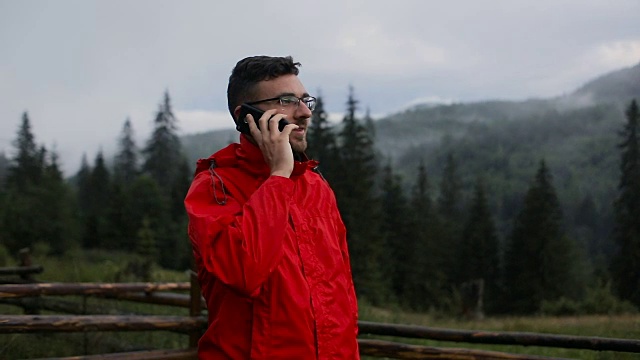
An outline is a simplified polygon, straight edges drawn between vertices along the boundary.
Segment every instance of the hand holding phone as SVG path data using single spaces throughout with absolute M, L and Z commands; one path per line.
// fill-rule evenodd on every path
M 241 105 L 241 109 L 240 113 L 236 122 L 236 129 L 240 132 L 245 134 L 250 135 L 250 131 L 248 121 L 247 123 L 246 116 L 251 113 L 256 125 L 259 129 L 259 120 L 264 113 L 264 111 L 251 105 L 244 103 Z M 290 123 L 284 119 L 281 119 L 278 124 L 278 128 L 281 133 L 285 126 Z

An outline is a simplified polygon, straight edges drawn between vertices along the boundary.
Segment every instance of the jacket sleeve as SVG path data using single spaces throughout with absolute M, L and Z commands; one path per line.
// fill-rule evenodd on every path
M 214 199 L 212 179 L 206 171 L 196 176 L 185 199 L 185 206 L 189 219 L 188 231 L 194 251 L 198 253 L 206 270 L 222 282 L 248 296 L 254 296 L 258 294 L 261 286 L 277 266 L 283 255 L 283 242 L 288 226 L 289 209 L 293 184 L 291 179 L 272 175 L 242 204 L 229 193 L 224 205 L 218 204 Z M 218 189 L 218 198 L 222 190 Z

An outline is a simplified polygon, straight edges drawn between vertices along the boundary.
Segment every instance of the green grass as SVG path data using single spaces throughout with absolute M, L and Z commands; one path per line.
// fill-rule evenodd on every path
M 371 306 L 364 302 L 360 302 L 360 320 L 390 323 L 410 324 L 441 328 L 466 330 L 509 331 L 632 339 L 640 339 L 640 315 L 549 317 L 512 317 L 490 318 L 474 321 L 468 321 L 446 317 L 436 313 L 430 314 L 411 313 L 395 309 L 384 309 Z M 41 334 L 0 334 L 0 359 L 22 359 L 61 356 L 67 356 L 147 349 L 173 349 L 187 347 L 188 336 L 162 331 L 133 332 L 104 332 Z M 64 258 L 53 258 L 34 254 L 33 263 L 43 265 L 45 272 L 36 276 L 39 281 L 54 282 L 113 282 L 119 279 L 124 282 L 140 281 L 122 274 L 128 261 L 133 260 L 131 254 L 102 251 L 75 251 Z M 377 337 L 386 340 L 431 346 L 451 348 L 468 348 L 543 356 L 593 360 L 622 359 L 640 359 L 640 354 L 540 347 L 488 345 L 381 337 Z M 188 309 L 86 297 L 87 306 L 100 307 L 124 313 L 133 313 L 167 315 L 188 315 Z M 172 271 L 155 268 L 152 281 L 167 282 L 189 281 L 188 271 Z M 0 304 L 0 314 L 21 314 L 21 308 Z M 82 302 L 82 297 L 59 297 L 60 298 Z M 373 338 L 363 334 L 363 338 Z M 5 266 L 15 266 L 10 263 Z
M 563 335 L 598 337 L 640 340 L 640 315 L 636 314 L 620 315 L 579 316 L 563 317 L 538 316 L 522 317 L 491 317 L 480 320 L 469 321 L 439 316 L 435 314 L 420 314 L 376 308 L 365 303 L 360 305 L 360 320 L 379 322 L 405 324 L 460 330 L 474 330 L 528 332 Z M 361 336 L 368 338 L 378 338 L 393 341 L 429 346 L 452 348 L 467 348 L 542 356 L 594 360 L 621 359 L 640 359 L 640 354 L 605 351 L 582 350 L 544 347 L 530 347 L 510 345 L 490 345 L 396 338 L 390 337 Z

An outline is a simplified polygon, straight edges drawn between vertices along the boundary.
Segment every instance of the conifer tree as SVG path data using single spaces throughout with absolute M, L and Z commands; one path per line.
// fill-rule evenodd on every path
M 16 154 L 12 160 L 11 164 L 8 170 L 7 183 L 8 186 L 23 190 L 30 185 L 37 185 L 41 178 L 43 172 L 42 163 L 42 150 L 37 147 L 34 134 L 32 133 L 30 120 L 26 111 L 22 116 L 22 120 L 16 138 L 13 143 L 16 150 Z
M 339 152 L 340 156 L 339 169 L 340 176 L 333 185 L 337 195 L 339 207 L 348 232 L 348 238 L 351 255 L 354 280 L 358 293 L 365 298 L 375 303 L 381 303 L 387 300 L 389 293 L 389 279 L 383 272 L 379 265 L 383 259 L 384 250 L 380 228 L 380 204 L 376 201 L 375 190 L 375 178 L 377 174 L 377 168 L 372 138 L 356 115 L 358 101 L 355 97 L 351 87 L 347 103 L 347 110 L 339 136 Z
M 91 204 L 91 172 L 91 168 L 87 159 L 86 153 L 84 153 L 82 157 L 80 167 L 75 176 L 76 195 L 81 222 L 82 220 L 83 224 L 90 212 Z
M 443 268 L 443 249 L 436 240 L 441 236 L 440 223 L 433 205 L 431 187 L 424 160 L 420 159 L 417 176 L 411 193 L 409 225 L 411 236 L 410 244 L 411 248 L 410 255 L 405 259 L 406 266 L 410 269 L 404 291 L 404 297 L 401 302 L 416 310 L 421 311 L 440 307 L 446 295 L 447 282 Z
M 59 168 L 58 157 L 55 151 L 49 154 L 44 146 L 37 147 L 28 116 L 25 111 L 16 138 L 13 144 L 16 149 L 14 158 L 12 158 L 5 190 L 4 201 L 7 206 L 2 213 L 0 220 L 0 227 L 6 247 L 11 253 L 16 254 L 19 248 L 29 247 L 38 242 L 47 244 L 54 254 L 62 254 L 77 241 L 76 231 L 75 211 L 69 189 Z
M 138 150 L 135 142 L 133 130 L 130 119 L 127 119 L 124 124 L 122 130 L 119 140 L 119 146 L 114 159 L 113 176 L 109 200 L 105 216 L 107 224 L 106 229 L 107 242 L 106 247 L 114 249 L 128 250 L 130 251 L 134 249 L 138 230 L 140 225 L 136 221 L 137 216 L 132 213 L 132 198 L 136 196 L 131 190 L 132 184 L 139 174 L 138 157 Z
M 626 117 L 627 121 L 621 134 L 622 141 L 619 145 L 621 152 L 620 168 L 621 172 L 618 188 L 618 195 L 614 203 L 615 219 L 615 226 L 614 237 L 617 249 L 611 263 L 611 271 L 616 292 L 622 299 L 628 300 L 640 307 L 640 131 L 639 127 L 640 115 L 637 103 L 634 99 L 626 110 Z
M 4 210 L 0 225 L 4 244 L 11 254 L 16 254 L 20 248 L 32 246 L 36 242 L 42 240 L 42 231 L 39 223 L 33 220 L 41 213 L 42 205 L 40 195 L 38 191 L 44 170 L 41 166 L 40 158 L 41 153 L 36 144 L 35 137 L 32 131 L 28 114 L 24 111 L 15 139 L 12 143 L 15 149 L 14 155 L 10 160 L 6 182 L 4 198 L 7 205 Z
M 108 237 L 107 233 L 108 226 L 106 217 L 109 201 L 111 197 L 111 175 L 106 165 L 102 149 L 97 154 L 92 168 L 86 183 L 81 185 L 86 187 L 82 189 L 85 193 L 86 199 L 86 213 L 84 217 L 83 229 L 83 246 L 90 248 L 99 248 L 106 245 Z
M 43 185 L 41 188 L 41 202 L 47 205 L 42 207 L 42 212 L 39 217 L 43 233 L 42 239 L 50 245 L 50 249 L 53 255 L 61 255 L 73 248 L 79 245 L 79 222 L 76 216 L 77 212 L 77 207 L 70 187 L 65 181 L 59 166 L 57 153 L 54 149 L 49 155 L 48 161 L 45 161 L 45 167 L 43 177 Z
M 461 216 L 462 201 L 461 196 L 462 187 L 458 172 L 458 165 L 452 153 L 448 153 L 447 156 L 440 184 L 440 190 L 438 198 L 438 210 L 442 218 L 450 222 L 456 222 L 460 220 Z
M 405 290 L 411 269 L 406 261 L 410 257 L 413 250 L 412 243 L 416 240 L 411 238 L 412 235 L 409 230 L 409 211 L 407 195 L 403 192 L 403 186 L 401 177 L 395 174 L 389 161 L 383 170 L 381 201 L 382 211 L 384 215 L 381 227 L 382 233 L 384 237 L 384 243 L 387 253 L 386 260 L 381 264 L 383 267 L 383 273 L 390 276 L 392 290 L 397 299 L 402 299 L 405 297 Z
M 174 115 L 172 109 L 169 94 L 165 92 L 163 101 L 160 105 L 155 117 L 154 124 L 154 130 L 143 151 L 144 156 L 143 171 L 148 174 L 164 189 L 170 189 L 174 181 L 176 172 L 176 167 L 181 161 L 183 157 L 182 150 L 179 138 L 177 134 L 177 120 Z
M 9 161 L 4 152 L 0 152 L 0 191 L 4 188 L 6 176 L 7 176 L 7 171 L 9 167 Z
M 552 182 L 552 177 L 543 159 L 534 180 L 525 197 L 523 207 L 517 216 L 509 242 L 505 258 L 505 282 L 506 292 L 504 309 L 516 313 L 533 313 L 539 310 L 544 301 L 555 301 L 562 297 L 572 298 L 576 296 L 582 283 L 576 272 L 577 253 L 574 244 L 564 233 L 562 225 L 562 212 Z
M 491 215 L 483 182 L 478 178 L 475 188 L 474 194 L 468 214 L 469 214 L 462 233 L 458 258 L 458 265 L 460 271 L 459 283 L 482 279 L 484 285 L 484 303 L 489 310 L 495 310 L 497 306 L 497 301 L 499 286 L 499 243 L 494 223 Z
M 160 105 L 154 121 L 154 130 L 143 151 L 144 161 L 142 168 L 143 172 L 152 178 L 158 186 L 167 212 L 161 217 L 167 219 L 167 223 L 163 224 L 165 232 L 159 233 L 157 241 L 159 252 L 160 265 L 175 268 L 184 264 L 182 256 L 176 257 L 176 250 L 185 253 L 189 247 L 189 243 L 183 239 L 185 230 L 182 226 L 186 217 L 183 206 L 183 201 L 190 183 L 192 171 L 183 153 L 182 148 L 177 132 L 177 120 L 173 113 L 168 92 L 165 92 L 163 101 Z
M 452 153 L 448 153 L 440 182 L 439 193 L 437 200 L 438 217 L 441 223 L 441 233 L 437 238 L 438 246 L 442 251 L 443 268 L 449 280 L 452 281 L 460 277 L 456 258 L 459 251 L 460 241 L 462 230 L 462 187 L 460 177 L 458 171 L 458 165 Z
M 114 166 L 114 181 L 121 181 L 129 185 L 139 173 L 138 162 L 138 150 L 135 141 L 132 125 L 129 118 L 125 122 L 120 136 L 118 152 L 115 157 Z
M 324 177 L 328 179 L 330 183 L 338 176 L 336 166 L 338 161 L 336 138 L 333 130 L 333 126 L 329 123 L 328 116 L 324 108 L 324 102 L 322 97 L 318 95 L 317 103 L 310 122 L 308 140 L 308 155 L 313 159 L 319 161 L 319 167 Z
M 149 226 L 154 230 L 155 240 L 155 245 L 158 252 L 158 261 L 161 266 L 175 268 L 175 264 L 179 255 L 176 251 L 176 246 L 181 245 L 187 248 L 189 243 L 181 236 L 176 233 L 176 222 L 170 216 L 170 206 L 169 197 L 164 194 L 163 190 L 151 176 L 144 174 L 137 178 L 132 185 L 131 192 L 137 195 L 131 199 L 131 212 L 134 217 L 132 221 L 137 227 L 138 231 L 144 226 L 143 221 L 146 217 L 149 222 Z M 132 249 L 136 249 L 139 245 L 140 237 L 135 237 Z M 181 228 L 183 234 L 186 228 Z

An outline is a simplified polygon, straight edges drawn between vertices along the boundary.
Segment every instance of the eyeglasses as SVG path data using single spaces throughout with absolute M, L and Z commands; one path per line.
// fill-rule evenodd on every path
M 252 105 L 265 102 L 278 100 L 281 106 L 284 107 L 294 106 L 297 110 L 301 100 L 312 112 L 315 108 L 317 103 L 317 99 L 312 96 L 307 96 L 299 98 L 293 95 L 284 95 L 282 96 L 256 101 L 246 103 Z

